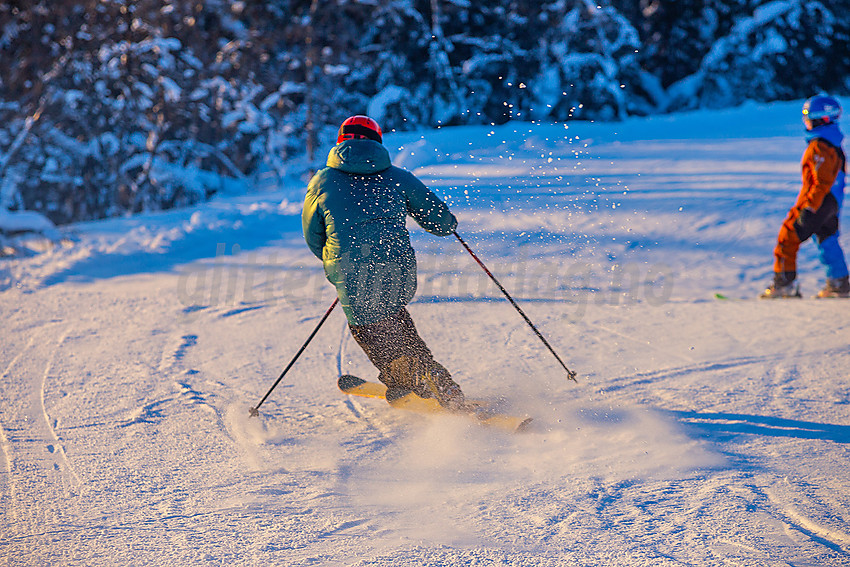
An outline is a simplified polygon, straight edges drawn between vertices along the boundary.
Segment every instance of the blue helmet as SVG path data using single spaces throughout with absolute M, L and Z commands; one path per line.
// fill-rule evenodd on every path
M 837 122 L 841 114 L 841 107 L 838 101 L 834 97 L 822 95 L 818 95 L 810 98 L 803 104 L 803 122 L 808 130 L 824 124 Z

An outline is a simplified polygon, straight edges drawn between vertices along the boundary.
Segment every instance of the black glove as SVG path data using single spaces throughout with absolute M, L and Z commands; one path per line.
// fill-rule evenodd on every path
M 816 211 L 810 207 L 806 207 L 801 210 L 797 220 L 797 223 L 803 227 L 810 227 L 814 218 Z
M 800 211 L 794 227 L 799 239 L 803 241 L 807 240 L 818 228 L 816 224 L 816 211 L 810 208 L 803 208 Z

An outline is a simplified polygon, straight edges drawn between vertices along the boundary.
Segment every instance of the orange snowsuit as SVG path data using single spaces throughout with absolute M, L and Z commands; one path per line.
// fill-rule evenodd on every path
M 839 204 L 831 194 L 831 189 L 844 165 L 843 155 L 832 145 L 820 138 L 814 138 L 809 144 L 802 158 L 802 187 L 795 204 L 790 210 L 779 232 L 777 244 L 774 251 L 774 272 L 796 272 L 796 258 L 800 244 L 814 234 L 821 240 L 835 233 L 838 229 L 837 215 Z M 806 218 L 814 215 L 823 218 L 835 219 L 834 223 L 806 222 Z

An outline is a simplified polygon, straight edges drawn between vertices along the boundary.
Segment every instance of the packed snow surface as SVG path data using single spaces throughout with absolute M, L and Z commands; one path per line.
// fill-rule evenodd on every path
M 317 324 L 335 296 L 300 234 L 301 181 L 270 192 L 224 197 L 194 208 L 63 227 L 65 243 L 0 260 L 0 345 L 0 566 L 81 565 L 630 566 L 837 566 L 850 564 L 850 301 L 811 299 L 824 280 L 812 242 L 801 248 L 800 277 L 804 299 L 771 302 L 754 299 L 770 279 L 774 237 L 800 186 L 799 160 L 804 148 L 798 102 L 616 122 L 466 127 L 385 136 L 396 163 L 413 171 L 452 205 L 462 235 L 579 376 L 575 384 L 454 238 L 438 238 L 410 225 L 419 261 L 419 293 L 409 308 L 423 337 L 470 397 L 498 399 L 513 413 L 535 417 L 531 431 L 520 435 L 484 428 L 463 417 L 427 417 L 392 409 L 380 400 L 346 398 L 334 385 L 341 372 L 374 379 L 376 373 L 350 337 L 342 313 L 337 309 L 253 419 L 249 414 Z

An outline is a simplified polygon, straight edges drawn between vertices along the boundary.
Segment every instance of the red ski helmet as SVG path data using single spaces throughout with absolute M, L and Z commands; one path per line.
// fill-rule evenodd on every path
M 339 129 L 337 143 L 352 139 L 370 139 L 382 144 L 382 132 L 380 127 L 376 121 L 369 117 L 364 115 L 356 115 L 348 118 L 343 122 Z

